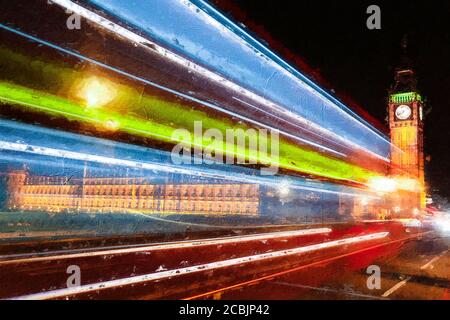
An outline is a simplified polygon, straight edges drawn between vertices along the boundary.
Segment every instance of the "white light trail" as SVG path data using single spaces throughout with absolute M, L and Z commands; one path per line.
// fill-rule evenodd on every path
M 77 152 L 32 145 L 23 143 L 17 143 L 4 141 L 0 141 L 0 149 L 13 151 L 67 159 L 87 162 L 91 162 L 109 165 L 113 165 L 131 168 L 179 174 L 231 181 L 235 181 L 243 183 L 256 183 L 275 187 L 276 189 L 279 185 L 279 181 L 259 177 L 252 175 L 247 175 L 243 174 L 237 175 L 230 173 L 229 174 L 216 170 L 205 171 L 195 170 L 193 168 L 185 169 L 173 165 L 135 161 Z M 291 187 L 298 190 L 305 190 L 323 193 L 334 194 L 352 197 L 357 197 L 361 195 L 355 193 L 334 191 L 320 188 L 316 188 L 292 184 Z
M 333 97 L 332 97 L 322 89 L 320 89 L 323 93 L 319 93 L 316 88 L 299 78 L 300 73 L 280 57 L 261 43 L 240 27 L 220 12 L 204 1 L 200 0 L 207 8 L 218 15 L 246 36 L 269 52 L 281 63 L 292 72 L 289 72 L 279 64 L 260 50 L 252 46 L 252 49 L 257 51 L 266 58 L 267 61 L 274 67 L 301 85 L 305 89 L 327 103 L 329 105 L 339 111 L 351 120 L 362 126 L 370 131 L 386 142 L 390 143 L 388 140 L 369 125 L 360 121 L 352 116 L 329 99 L 331 98 L 337 100 Z M 242 38 L 240 37 L 231 30 L 223 25 L 189 0 L 178 0 L 192 11 L 199 15 L 209 23 L 219 29 L 223 33 L 227 34 L 235 40 L 235 41 L 242 42 Z M 358 115 L 346 107 L 348 111 L 352 113 L 355 116 L 359 117 Z M 247 41 L 245 44 L 250 45 Z M 324 96 L 324 92 L 327 96 Z
M 259 127 L 265 128 L 271 131 L 278 131 L 280 134 L 288 136 L 293 139 L 320 149 L 325 150 L 340 156 L 346 157 L 346 155 L 338 151 L 326 147 L 311 141 L 302 138 L 272 127 L 260 122 L 241 115 L 224 108 L 208 102 L 200 100 L 196 98 L 166 87 L 116 68 L 105 64 L 58 46 L 46 41 L 24 33 L 1 24 L 0 27 L 20 35 L 37 42 L 42 43 L 55 49 L 76 57 L 80 59 L 99 66 L 137 81 L 153 86 L 157 88 L 192 101 L 237 118 L 244 121 L 255 125 Z M 24 104 L 20 101 L 2 97 L 0 97 L 2 100 L 13 103 Z M 41 106 L 31 105 L 31 106 L 50 111 L 54 111 L 52 110 Z M 141 131 L 133 128 L 134 131 L 147 133 L 145 131 Z M 82 116 L 76 115 L 78 117 Z
M 312 130 L 310 130 L 305 127 L 300 126 L 294 123 L 288 123 L 300 129 L 308 132 L 318 137 L 322 140 L 326 140 L 349 150 L 351 146 L 357 149 L 361 149 L 361 147 L 354 143 L 348 140 L 345 141 L 347 145 L 344 145 L 342 141 L 340 142 L 334 141 L 330 138 L 325 137 L 318 134 Z M 238 98 L 233 97 L 233 99 L 250 107 L 268 115 L 272 117 L 282 121 L 287 121 L 282 118 L 268 112 L 252 104 Z M 312 145 L 323 150 L 331 152 L 336 154 L 341 155 L 346 157 L 347 155 L 326 147 L 319 144 L 314 144 Z M 391 162 L 390 159 L 383 157 L 368 149 L 364 149 L 364 151 L 374 157 L 382 160 L 386 162 Z M 312 144 L 308 140 L 302 139 L 283 131 L 279 132 L 284 135 L 299 141 L 302 142 Z
M 108 289 L 140 284 L 152 281 L 156 281 L 195 273 L 208 271 L 262 261 L 279 258 L 292 256 L 320 250 L 332 248 L 369 241 L 380 240 L 388 236 L 390 232 L 382 232 L 361 236 L 348 238 L 317 244 L 301 247 L 273 252 L 238 258 L 220 261 L 189 267 L 159 272 L 138 276 L 85 285 L 78 287 L 62 289 L 28 295 L 13 298 L 9 300 L 43 300 L 63 298 L 77 295 L 90 293 Z
M 257 102 L 274 111 L 285 115 L 307 126 L 311 127 L 325 135 L 332 137 L 345 144 L 349 144 L 368 153 L 372 153 L 372 151 L 335 134 L 331 131 L 320 126 L 262 97 L 215 73 L 181 56 L 174 53 L 152 41 L 137 34 L 97 14 L 92 11 L 69 0 L 52 0 L 52 2 L 57 4 L 66 9 L 71 11 L 88 20 L 99 25 L 103 28 L 146 49 L 158 54 L 163 57 L 211 80 L 222 86 L 226 86 L 227 88 L 247 97 Z M 345 114 L 350 120 L 362 125 L 389 143 L 386 139 L 364 124 L 359 121 L 343 110 L 321 95 L 313 88 L 302 81 L 297 77 L 294 78 L 307 90 L 311 92 L 323 100 L 325 103 L 330 104 Z M 377 157 L 389 163 L 388 158 L 377 155 Z M 284 72 L 287 72 L 281 66 L 270 60 Z M 293 76 L 289 71 L 288 75 Z
M 189 241 L 185 241 L 155 245 L 149 245 L 127 248 L 111 248 L 106 250 L 103 248 L 96 248 L 96 250 L 91 252 L 85 252 L 70 254 L 73 250 L 58 251 L 54 256 L 51 252 L 45 252 L 46 257 L 35 257 L 12 260 L 15 256 L 0 256 L 0 265 L 36 262 L 45 261 L 64 260 L 78 258 L 84 258 L 109 255 L 113 255 L 155 251 L 174 250 L 188 248 L 207 246 L 249 242 L 265 240 L 281 239 L 313 235 L 327 234 L 333 231 L 329 228 L 317 228 L 315 229 L 309 229 L 277 232 L 249 235 L 208 239 Z

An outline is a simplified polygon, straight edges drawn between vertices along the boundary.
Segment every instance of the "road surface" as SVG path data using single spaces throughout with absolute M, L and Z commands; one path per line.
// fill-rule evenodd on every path
M 15 248 L 10 248 L 0 256 L 0 298 L 9 299 L 237 299 L 444 299 L 448 296 L 449 262 L 449 241 L 427 228 L 408 227 L 399 222 L 374 222 L 348 224 L 285 228 L 192 240 L 187 239 L 171 242 L 100 246 L 64 249 L 53 245 L 53 250 L 30 253 L 15 253 Z M 368 290 L 366 268 L 371 265 L 378 265 L 381 271 L 381 288 L 377 290 Z M 79 269 L 79 285 L 71 286 L 74 267 Z
M 307 272 L 301 271 L 292 273 L 254 286 L 223 294 L 220 298 L 227 299 L 268 298 L 272 299 L 327 300 L 358 300 L 362 299 L 377 300 L 405 300 L 450 300 L 450 238 L 434 232 L 419 239 L 407 242 L 398 252 L 388 257 L 382 257 L 369 263 L 361 263 L 359 267 L 352 271 L 352 264 L 359 260 L 363 261 L 366 254 L 357 255 L 350 259 L 345 259 L 317 268 L 313 268 Z M 376 265 L 380 267 L 381 275 L 380 288 L 368 289 L 367 282 L 370 275 L 367 270 L 370 265 Z M 323 282 L 323 274 L 329 275 Z M 257 294 L 264 291 L 265 295 Z

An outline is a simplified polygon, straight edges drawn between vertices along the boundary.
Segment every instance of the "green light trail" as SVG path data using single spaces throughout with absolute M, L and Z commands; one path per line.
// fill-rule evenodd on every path
M 100 131 L 108 130 L 108 126 L 125 133 L 171 144 L 186 142 L 173 135 L 176 129 L 185 129 L 191 133 L 191 146 L 203 150 L 215 150 L 218 154 L 228 155 L 263 165 L 274 166 L 299 172 L 336 180 L 346 180 L 365 183 L 372 177 L 379 174 L 335 158 L 329 157 L 318 152 L 306 149 L 280 137 L 278 160 L 271 158 L 270 136 L 267 142 L 268 146 L 267 153 L 254 151 L 247 147 L 243 148 L 234 143 L 230 145 L 225 141 L 217 141 L 193 135 L 195 121 L 200 121 L 204 131 L 211 129 L 219 130 L 225 138 L 227 130 L 247 130 L 252 128 L 244 124 L 235 122 L 227 117 L 213 116 L 199 109 L 195 109 L 184 100 L 171 98 L 164 98 L 158 95 L 150 95 L 144 92 L 147 87 L 124 84 L 98 72 L 80 71 L 68 63 L 49 63 L 8 49 L 0 47 L 0 65 L 5 72 L 1 76 L 5 79 L 0 81 L 0 101 L 33 111 L 93 125 Z M 79 97 L 81 83 L 92 77 L 110 83 L 115 89 L 117 94 L 113 101 L 102 107 L 94 108 L 87 107 L 85 101 Z M 258 138 L 258 143 L 267 143 Z
M 107 121 L 116 121 L 119 125 L 119 130 L 135 135 L 173 144 L 183 142 L 182 138 L 178 140 L 172 135 L 177 128 L 158 123 L 153 120 L 146 120 L 126 115 L 122 115 L 108 110 L 88 109 L 81 105 L 56 96 L 4 82 L 0 82 L 0 101 L 45 113 L 49 115 L 63 117 L 69 120 L 80 121 L 105 128 Z M 302 149 L 285 141 L 280 141 L 280 152 L 279 161 L 270 158 L 269 154 L 260 153 L 247 149 L 243 149 L 235 145 L 231 146 L 224 142 L 219 142 L 203 137 L 198 137 L 191 142 L 196 147 L 218 150 L 223 154 L 231 154 L 236 157 L 243 157 L 261 164 L 270 164 L 282 168 L 333 179 L 365 182 L 369 177 L 377 175 L 366 170 L 339 160 L 333 159 L 312 151 Z M 193 117 L 180 116 L 181 109 L 175 113 L 169 112 L 164 115 L 174 114 L 174 118 L 183 119 L 187 124 L 196 121 L 204 121 L 204 128 L 206 128 L 205 123 L 216 124 L 217 120 L 201 117 L 197 114 Z M 216 129 L 223 130 L 230 129 L 225 122 Z M 171 104 L 162 100 L 160 103 Z M 197 145 L 195 141 L 201 141 Z

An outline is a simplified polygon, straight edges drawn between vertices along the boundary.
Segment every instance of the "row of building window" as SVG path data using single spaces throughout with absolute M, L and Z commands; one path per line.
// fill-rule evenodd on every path
M 226 188 L 180 188 L 169 188 L 149 186 L 104 186 L 96 187 L 88 186 L 84 187 L 78 186 L 47 186 L 25 186 L 19 187 L 17 191 L 24 194 L 48 196 L 55 195 L 72 195 L 99 196 L 114 196 L 157 197 L 161 197 L 194 198 L 198 197 L 203 198 L 220 198 L 224 197 L 231 198 L 253 198 L 258 196 L 258 188 L 234 188 L 230 187 Z
M 66 210 L 109 211 L 139 210 L 166 213 L 176 213 L 180 212 L 193 214 L 198 213 L 237 214 L 258 214 L 259 206 L 259 202 L 240 202 L 218 201 L 187 201 L 165 200 L 142 201 L 132 200 L 125 201 L 123 200 L 104 200 L 95 198 L 91 199 L 69 198 L 24 197 L 14 205 L 23 209 L 34 210 L 42 209 L 45 210 L 51 208 L 54 210 L 62 211 Z

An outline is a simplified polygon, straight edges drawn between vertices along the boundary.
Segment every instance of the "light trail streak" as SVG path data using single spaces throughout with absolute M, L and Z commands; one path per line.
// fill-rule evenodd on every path
M 278 120 L 285 121 L 284 119 L 271 113 L 261 109 L 254 105 L 236 97 L 231 97 L 235 100 L 252 108 L 272 117 L 276 118 Z M 307 131 L 307 132 L 327 141 L 332 143 L 336 143 L 336 142 L 328 138 L 319 135 L 313 131 L 301 126 L 295 124 L 289 123 L 299 129 Z M 349 149 L 348 148 L 348 147 L 342 144 L 337 143 L 340 147 Z M 375 156 L 379 157 L 379 154 Z
M 308 264 L 297 267 L 287 270 L 254 279 L 249 281 L 243 282 L 233 285 L 193 296 L 187 297 L 182 300 L 194 300 L 204 298 L 220 293 L 245 287 L 245 286 L 254 285 L 261 282 L 271 280 L 288 274 L 306 269 L 313 267 L 325 265 L 333 262 L 339 260 L 369 251 L 385 247 L 391 245 L 404 242 L 432 233 L 434 231 L 429 231 L 409 236 L 402 239 L 395 240 L 369 247 L 354 251 L 344 254 L 321 260 Z
M 332 137 L 342 143 L 351 145 L 366 152 L 371 153 L 372 151 L 348 140 L 336 135 L 331 131 L 315 124 L 300 116 L 240 86 L 217 74 L 189 60 L 166 49 L 154 42 L 118 25 L 115 23 L 69 0 L 53 0 L 51 1 L 99 25 L 103 28 L 146 49 L 157 53 L 161 56 L 172 61 L 215 82 L 249 98 L 257 102 L 262 104 L 266 107 L 286 115 L 293 119 L 302 123 L 307 126 L 311 127 L 325 135 Z M 368 127 L 334 104 L 330 105 L 346 115 L 349 119 L 365 127 L 388 143 L 391 144 L 387 139 Z M 300 82 L 305 89 L 311 92 L 321 99 L 326 103 L 331 104 L 330 100 L 322 95 L 318 95 L 317 90 L 306 84 L 297 77 L 294 78 Z M 378 155 L 380 159 L 389 162 L 389 158 Z M 209 103 L 200 102 L 210 107 Z M 227 112 L 222 107 L 220 112 Z M 281 68 L 285 73 L 287 69 Z M 185 94 L 177 93 L 180 96 Z M 189 97 L 191 100 L 196 98 Z M 294 75 L 288 72 L 290 76 Z M 280 67 L 277 63 L 276 66 Z
M 388 139 L 374 128 L 361 117 L 317 85 L 306 77 L 275 53 L 262 44 L 252 36 L 212 6 L 205 1 L 201 0 L 178 0 L 188 8 L 196 13 L 199 8 L 201 16 L 210 23 L 221 29 L 222 32 L 233 34 L 235 40 L 242 41 L 242 38 L 238 36 L 235 32 L 224 26 L 210 15 L 212 13 L 218 16 L 224 21 L 231 25 L 233 29 L 237 31 L 253 42 L 252 47 L 254 48 L 267 57 L 267 60 L 271 62 L 274 67 L 281 71 L 286 75 L 291 77 L 298 82 L 307 90 L 323 100 L 325 99 L 329 105 L 335 108 L 344 114 L 351 120 L 363 126 L 382 139 L 386 142 L 391 143 Z
M 363 236 L 353 237 L 301 247 L 285 250 L 232 259 L 209 263 L 201 265 L 154 273 L 138 276 L 85 285 L 78 287 L 62 289 L 16 297 L 9 300 L 42 300 L 55 299 L 90 293 L 115 288 L 126 286 L 141 284 L 148 282 L 172 278 L 195 273 L 208 271 L 257 262 L 292 256 L 331 248 L 376 240 L 380 240 L 388 236 L 390 232 L 381 232 Z
M 27 149 L 29 153 L 33 149 L 26 147 L 42 143 L 40 141 L 47 141 L 48 148 L 53 149 L 53 154 L 57 153 L 63 156 L 59 151 L 66 152 L 60 146 L 72 145 L 76 142 L 82 144 L 86 150 L 82 152 L 77 153 L 88 157 L 93 151 L 110 150 L 112 148 L 121 152 L 115 153 L 117 159 L 117 153 L 126 152 L 127 161 L 134 163 L 131 159 L 139 159 L 137 162 L 140 163 L 142 158 L 147 158 L 151 164 L 155 165 L 157 171 L 172 173 L 177 169 L 181 169 L 180 173 L 198 177 L 209 178 L 248 183 L 256 183 L 277 188 L 281 185 L 288 183 L 289 188 L 296 190 L 304 190 L 353 197 L 359 197 L 361 190 L 347 187 L 344 188 L 334 185 L 284 177 L 275 176 L 271 177 L 255 176 L 254 170 L 238 167 L 233 167 L 233 171 L 231 172 L 213 167 L 209 168 L 204 166 L 188 165 L 182 167 L 169 164 L 170 158 L 170 154 L 163 151 L 116 142 L 108 140 L 71 133 L 29 125 L 8 120 L 0 120 L 0 141 L 21 145 L 20 150 Z M 365 196 L 370 199 L 378 199 L 377 195 L 365 192 Z M 138 169 L 142 168 L 139 164 L 135 164 Z M 230 166 L 222 165 L 224 170 Z M 326 184 L 329 189 L 323 188 Z M 108 161 L 109 157 L 104 161 Z
M 327 234 L 333 231 L 329 228 L 318 228 L 316 229 L 311 229 L 276 232 L 242 236 L 228 237 L 190 241 L 184 241 L 172 243 L 166 243 L 158 245 L 142 245 L 132 248 L 115 248 L 113 247 L 109 249 L 101 248 L 92 249 L 94 252 L 71 253 L 73 250 L 58 251 L 54 256 L 51 252 L 45 252 L 46 257 L 35 257 L 12 260 L 18 255 L 4 256 L 0 256 L 0 265 L 20 264 L 43 261 L 65 260 L 69 259 L 93 257 L 108 255 L 113 255 L 146 252 L 170 250 L 175 250 L 179 249 L 218 245 L 249 242 L 267 240 L 281 239 L 313 235 Z
M 194 171 L 191 169 L 184 169 L 173 165 L 161 164 L 127 160 L 76 152 L 33 145 L 0 141 L 0 149 L 27 153 L 74 160 L 91 162 L 109 165 L 113 165 L 131 168 L 163 172 L 170 173 L 174 173 L 200 177 L 247 183 L 260 183 L 278 188 L 280 182 L 253 176 L 237 175 L 216 171 Z M 304 190 L 355 197 L 359 197 L 359 194 L 349 193 L 303 186 L 293 184 L 289 186 L 293 189 Z
M 281 134 L 289 137 L 301 143 L 303 143 L 322 150 L 325 150 L 331 153 L 339 156 L 346 157 L 347 155 L 338 151 L 316 143 L 291 134 L 277 128 L 274 128 L 258 121 L 249 118 L 221 107 L 209 102 L 204 101 L 178 91 L 169 88 L 135 75 L 131 74 L 127 72 L 74 52 L 63 48 L 46 41 L 6 26 L 0 23 L 0 28 L 10 31 L 24 37 L 75 57 L 79 59 L 96 65 L 108 70 L 129 78 L 143 83 L 173 94 L 191 101 L 208 107 L 215 110 L 226 114 L 265 129 L 272 131 L 277 131 Z M 363 150 L 370 153 L 371 152 L 365 149 Z
M 310 130 L 305 127 L 300 126 L 295 124 L 296 123 L 289 123 L 289 124 L 316 136 L 319 138 L 340 146 L 341 147 L 346 149 L 350 149 L 350 147 L 345 145 L 341 142 L 340 143 L 332 140 L 329 138 L 320 135 L 311 130 Z M 245 101 L 235 97 L 233 97 L 234 100 L 239 101 L 239 102 L 259 111 L 277 119 L 282 121 L 286 121 L 284 119 L 268 112 L 257 107 Z M 374 157 L 389 163 L 392 162 L 388 158 L 381 156 L 370 150 L 365 149 L 364 151 Z M 349 140 L 347 143 L 358 149 L 361 149 L 356 144 L 352 144 Z M 296 137 L 290 134 L 286 134 L 286 136 L 295 138 Z M 322 149 L 325 151 L 329 151 L 328 147 L 327 149 Z M 341 153 L 341 155 L 346 156 L 348 155 Z
M 0 99 L 7 102 L 26 106 L 51 113 L 63 115 L 73 120 L 82 120 L 103 126 L 107 120 L 113 120 L 120 124 L 120 129 L 129 133 L 160 140 L 169 143 L 181 143 L 185 141 L 174 140 L 172 136 L 175 129 L 171 127 L 147 120 L 127 116 L 117 115 L 110 111 L 102 111 L 98 110 L 88 113 L 82 106 L 64 99 L 18 86 L 0 82 Z M 283 168 L 338 180 L 344 180 L 357 183 L 363 183 L 373 176 L 378 176 L 378 174 L 339 160 L 326 157 L 318 153 L 300 148 L 283 142 L 280 146 L 280 159 L 275 159 L 266 154 L 258 152 L 254 154 L 248 153 L 248 149 L 236 148 L 226 143 L 220 146 L 222 154 L 233 154 L 242 158 Z M 202 138 L 199 145 L 194 138 L 191 145 L 203 150 L 203 147 L 208 147 L 210 142 Z
M 0 120 L 0 143 L 9 150 L 21 152 L 25 154 L 33 153 L 54 158 L 57 154 L 56 159 L 69 159 L 83 162 L 87 160 L 103 164 L 109 164 L 113 158 L 106 156 L 91 154 L 92 150 L 97 151 L 114 149 L 126 151 L 127 160 L 116 159 L 116 163 L 121 164 L 125 167 L 143 169 L 147 163 L 147 170 L 161 172 L 185 174 L 189 176 L 194 176 L 246 183 L 256 183 L 277 188 L 283 183 L 288 183 L 290 188 L 294 190 L 304 190 L 353 197 L 361 197 L 360 190 L 346 187 L 341 190 L 332 190 L 337 187 L 331 184 L 329 189 L 324 188 L 325 183 L 309 182 L 305 186 L 305 181 L 298 179 L 287 179 L 287 177 L 264 177 L 254 175 L 252 170 L 242 168 L 238 171 L 231 172 L 203 166 L 179 166 L 167 163 L 171 155 L 162 151 L 91 137 L 23 124 L 7 120 Z M 92 146 L 84 152 L 72 152 L 60 148 L 58 144 L 71 145 L 76 141 L 86 146 Z M 149 162 L 136 161 L 130 160 L 129 151 L 133 154 L 132 158 L 137 159 L 147 158 L 154 159 Z M 53 146 L 45 147 L 40 146 L 42 140 Z M 376 195 L 368 194 L 366 198 L 379 199 Z M 224 165 L 224 169 L 229 167 Z M 99 157 L 91 157 L 91 155 Z

